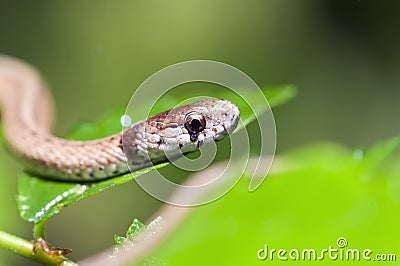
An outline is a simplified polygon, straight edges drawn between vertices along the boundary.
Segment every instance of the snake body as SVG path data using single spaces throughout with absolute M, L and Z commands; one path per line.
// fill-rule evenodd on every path
M 4 136 L 12 150 L 20 158 L 28 171 L 43 177 L 57 180 L 70 181 L 94 181 L 120 175 L 126 173 L 130 170 L 136 170 L 167 160 L 166 153 L 174 157 L 198 149 L 201 144 L 221 139 L 233 131 L 238 123 L 239 115 L 239 110 L 235 104 L 225 100 L 206 100 L 175 108 L 134 124 L 120 133 L 100 139 L 88 141 L 73 141 L 60 138 L 51 134 L 52 115 L 52 99 L 45 83 L 38 72 L 31 66 L 17 59 L 0 55 L 0 101 Z

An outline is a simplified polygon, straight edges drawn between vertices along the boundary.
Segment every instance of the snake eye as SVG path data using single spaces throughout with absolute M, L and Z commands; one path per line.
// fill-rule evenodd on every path
M 195 134 L 200 132 L 203 131 L 206 125 L 206 122 L 204 116 L 199 113 L 195 112 L 191 112 L 186 115 L 185 120 L 184 126 L 190 133 Z

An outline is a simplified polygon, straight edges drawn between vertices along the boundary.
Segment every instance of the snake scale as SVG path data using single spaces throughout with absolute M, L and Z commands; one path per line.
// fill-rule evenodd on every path
M 237 126 L 240 114 L 238 107 L 229 101 L 216 99 L 205 100 L 177 107 L 136 123 L 119 133 L 96 140 L 84 141 L 72 141 L 57 137 L 51 134 L 51 128 L 53 117 L 53 103 L 45 82 L 34 68 L 21 60 L 4 55 L 0 55 L 0 90 L 1 120 L 5 138 L 10 148 L 20 159 L 28 171 L 45 178 L 64 181 L 94 181 L 108 178 L 126 173 L 130 170 L 138 170 L 156 163 L 167 161 L 166 153 L 175 157 L 196 150 L 204 143 L 220 140 L 231 133 Z

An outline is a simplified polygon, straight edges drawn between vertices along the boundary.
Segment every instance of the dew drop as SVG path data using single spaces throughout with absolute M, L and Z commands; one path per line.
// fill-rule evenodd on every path
M 124 127 L 128 127 L 132 124 L 132 120 L 130 116 L 125 114 L 121 116 L 120 121 L 121 125 Z

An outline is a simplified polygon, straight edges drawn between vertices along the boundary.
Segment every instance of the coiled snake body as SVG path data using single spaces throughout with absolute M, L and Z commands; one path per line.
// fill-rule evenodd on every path
M 35 69 L 20 60 L 0 55 L 0 102 L 4 135 L 10 147 L 22 160 L 28 171 L 32 172 L 46 178 L 68 181 L 91 181 L 103 179 L 123 174 L 131 170 L 136 170 L 167 160 L 165 153 L 176 157 L 183 153 L 198 149 L 201 144 L 220 139 L 232 132 L 238 123 L 239 113 L 237 106 L 226 100 L 206 100 L 175 108 L 134 124 L 129 128 L 120 133 L 100 139 L 89 141 L 71 141 L 53 136 L 50 132 L 52 120 L 52 101 L 44 82 Z

